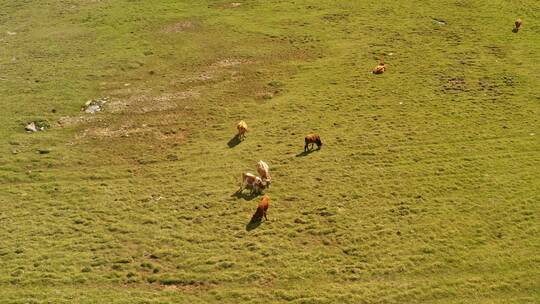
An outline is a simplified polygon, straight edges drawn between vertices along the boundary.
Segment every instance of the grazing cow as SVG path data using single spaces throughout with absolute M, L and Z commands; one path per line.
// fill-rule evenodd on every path
M 264 181 L 266 182 L 266 186 L 269 187 L 270 187 L 271 182 L 271 178 L 269 172 L 269 168 L 267 164 L 264 161 L 260 160 L 257 164 L 257 171 L 263 180 Z
M 381 62 L 373 69 L 372 73 L 375 74 L 381 74 L 385 72 L 386 71 L 386 67 L 384 63 L 382 62 Z
M 241 140 L 245 139 L 247 131 L 248 131 L 248 127 L 245 121 L 241 120 L 237 125 L 238 134 L 238 138 Z
M 264 196 L 259 204 L 255 213 L 253 214 L 251 222 L 252 221 L 253 222 L 259 221 L 264 217 L 266 221 L 267 219 L 267 212 L 269 205 L 269 199 L 268 195 L 264 195 Z
M 516 32 L 520 30 L 521 27 L 523 22 L 522 21 L 519 17 L 515 22 L 515 30 Z
M 308 146 L 311 145 L 310 149 L 312 149 L 314 144 L 317 144 L 318 149 L 322 149 L 321 148 L 323 144 L 321 140 L 319 135 L 314 134 L 310 134 L 305 137 L 305 141 L 304 152 L 307 152 L 308 150 Z
M 240 188 L 237 192 L 242 192 L 244 188 L 248 188 L 252 191 L 250 193 L 251 195 L 255 193 L 257 194 L 261 192 L 265 187 L 265 186 L 261 178 L 250 173 L 243 173 L 242 176 L 242 182 Z

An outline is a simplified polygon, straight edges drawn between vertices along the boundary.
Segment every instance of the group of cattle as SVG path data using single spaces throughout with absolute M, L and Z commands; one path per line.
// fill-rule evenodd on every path
M 248 172 L 242 174 L 242 182 L 238 192 L 241 193 L 246 188 L 251 189 L 250 195 L 262 193 L 260 192 L 266 188 L 270 187 L 271 181 L 268 164 L 261 160 L 257 164 L 256 169 L 260 176 L 260 177 Z M 319 135 L 315 134 L 310 134 L 305 137 L 304 153 L 309 151 L 316 144 L 319 150 L 322 146 L 322 142 Z M 253 217 L 254 219 L 264 217 L 266 220 L 266 213 L 269 206 L 269 196 L 265 194 Z M 237 136 L 240 141 L 245 139 L 248 131 L 248 127 L 245 121 L 241 120 L 237 125 L 237 129 L 238 133 Z M 381 74 L 385 72 L 387 68 L 382 57 L 378 64 L 372 71 L 373 74 Z M 517 19 L 515 22 L 514 32 L 518 32 L 521 28 L 523 23 L 521 19 Z
M 265 188 L 270 188 L 271 180 L 269 172 L 269 167 L 264 161 L 260 160 L 257 164 L 256 168 L 258 173 L 259 173 L 260 177 L 248 172 L 242 173 L 242 182 L 239 190 L 240 194 L 245 188 L 249 188 L 251 190 L 250 195 L 261 193 Z
M 256 165 L 256 169 L 259 175 L 259 177 L 249 172 L 242 173 L 242 181 L 238 193 L 242 193 L 245 188 L 250 189 L 250 195 L 259 194 L 265 189 L 270 187 L 271 183 L 271 178 L 268 164 L 261 159 Z M 312 149 L 315 144 L 319 150 L 323 144 L 319 135 L 315 134 L 310 134 L 305 137 L 304 153 Z M 266 220 L 266 212 L 269 206 L 269 199 L 268 195 L 265 195 L 258 207 L 256 212 L 253 217 L 256 218 L 260 218 L 264 217 Z M 237 130 L 238 132 L 237 136 L 239 140 L 244 140 L 248 131 L 248 127 L 246 122 L 242 120 L 237 125 Z

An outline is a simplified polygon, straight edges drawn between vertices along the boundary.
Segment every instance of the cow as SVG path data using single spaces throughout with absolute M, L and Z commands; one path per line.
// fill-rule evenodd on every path
M 257 171 L 264 182 L 266 182 L 266 186 L 269 187 L 270 187 L 271 182 L 271 178 L 269 172 L 269 168 L 267 164 L 264 161 L 260 160 L 257 164 Z
M 237 191 L 240 193 L 245 189 L 243 188 L 248 188 L 252 191 L 250 191 L 250 195 L 261 193 L 261 192 L 265 187 L 265 185 L 260 177 L 253 175 L 255 174 L 247 173 L 243 173 L 242 176 L 242 181 L 240 187 L 241 188 Z
M 238 122 L 237 127 L 238 135 L 238 139 L 242 140 L 245 139 L 247 131 L 248 131 L 248 127 L 245 121 L 241 120 L 242 121 Z
M 521 19 L 519 17 L 515 22 L 515 27 L 514 31 L 516 32 L 519 31 L 523 23 Z
M 315 134 L 310 134 L 305 137 L 305 141 L 304 152 L 307 152 L 308 150 L 308 146 L 311 145 L 310 149 L 312 149 L 314 144 L 317 144 L 318 149 L 320 150 L 323 144 L 321 140 L 319 135 Z
M 381 62 L 373 69 L 372 73 L 375 74 L 381 74 L 385 72 L 386 71 L 386 67 L 384 63 L 382 62 Z
M 269 220 L 267 218 L 267 211 L 269 206 L 269 202 L 270 200 L 268 196 L 269 195 L 264 195 L 261 201 L 258 206 L 256 211 L 253 215 L 251 221 L 252 222 L 257 222 L 261 220 L 264 217 L 265 220 Z

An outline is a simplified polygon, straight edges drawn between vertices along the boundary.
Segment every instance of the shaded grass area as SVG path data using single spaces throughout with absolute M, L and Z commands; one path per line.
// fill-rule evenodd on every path
M 540 27 L 533 21 L 540 6 L 532 0 L 519 3 L 468 1 L 441 3 L 381 1 L 376 3 L 248 1 L 232 8 L 222 1 L 163 1 L 156 3 L 137 1 L 30 1 L 23 3 L 5 3 L 0 26 L 1 65 L 0 168 L 0 298 L 9 303 L 44 302 L 198 302 L 389 303 L 418 302 L 449 303 L 535 303 L 540 297 L 538 200 L 540 179 L 539 105 Z M 235 195 L 242 171 L 253 171 L 259 158 L 269 163 L 273 180 L 269 219 L 253 229 L 247 227 L 259 199 Z M 111 96 L 103 113 L 88 116 L 79 111 L 86 100 Z M 302 154 L 304 135 L 319 132 L 325 144 L 320 151 Z M 30 135 L 23 132 L 24 123 L 38 119 L 50 121 L 52 129 Z M 251 129 L 245 142 L 234 141 L 235 123 L 244 118 Z M 383 54 L 389 70 L 378 77 L 369 73 Z M 523 18 L 525 27 L 517 34 L 511 32 L 514 18 Z

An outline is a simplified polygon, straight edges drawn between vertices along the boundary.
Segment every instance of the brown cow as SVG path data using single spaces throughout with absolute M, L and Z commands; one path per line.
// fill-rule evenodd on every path
M 310 134 L 305 137 L 305 141 L 304 152 L 307 152 L 308 150 L 308 146 L 311 145 L 310 149 L 312 149 L 314 144 L 317 144 L 318 149 L 322 149 L 321 148 L 323 144 L 321 140 L 319 135 L 315 134 Z
M 243 173 L 242 176 L 242 180 L 239 191 L 237 192 L 242 192 L 244 188 L 250 188 L 250 193 L 252 196 L 255 192 L 256 194 L 261 193 L 261 192 L 265 187 L 265 185 L 260 177 L 253 175 L 255 174 L 247 173 Z
M 248 131 L 248 127 L 245 121 L 241 120 L 237 125 L 238 134 L 238 138 L 241 140 L 245 139 L 246 135 L 246 134 Z
M 269 205 L 269 199 L 268 195 L 264 195 L 264 196 L 259 204 L 255 213 L 253 214 L 251 222 L 252 221 L 253 222 L 259 221 L 264 217 L 266 221 L 267 219 L 267 212 Z
M 515 22 L 515 27 L 514 31 L 516 32 L 520 30 L 523 23 L 521 19 L 519 17 Z

